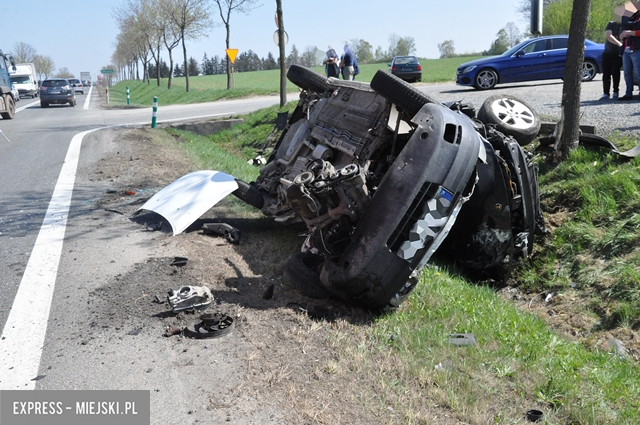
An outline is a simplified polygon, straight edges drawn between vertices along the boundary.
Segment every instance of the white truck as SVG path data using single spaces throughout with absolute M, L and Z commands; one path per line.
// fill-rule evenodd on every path
M 15 72 L 10 73 L 10 79 L 13 84 L 18 90 L 20 97 L 27 96 L 33 98 L 38 96 L 38 81 L 34 63 L 22 63 L 20 64 L 16 64 L 15 68 L 16 68 Z
M 91 82 L 91 76 L 90 72 L 80 72 L 80 79 L 82 83 L 87 85 L 87 87 L 90 87 L 92 83 Z M 85 82 L 86 80 L 86 84 Z

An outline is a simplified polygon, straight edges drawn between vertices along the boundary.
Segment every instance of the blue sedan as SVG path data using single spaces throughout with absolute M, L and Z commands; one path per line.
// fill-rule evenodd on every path
M 501 55 L 484 58 L 465 63 L 457 68 L 456 81 L 457 85 L 472 86 L 480 90 L 493 89 L 497 84 L 563 78 L 567 52 L 568 36 L 564 35 L 548 36 L 526 40 L 513 47 Z M 589 81 L 602 71 L 602 54 L 604 50 L 604 44 L 596 43 L 590 40 L 585 40 L 585 48 L 582 75 L 582 81 Z

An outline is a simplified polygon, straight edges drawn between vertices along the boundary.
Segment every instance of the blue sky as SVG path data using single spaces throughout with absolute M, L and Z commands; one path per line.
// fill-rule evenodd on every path
M 387 50 L 389 36 L 394 33 L 401 37 L 411 36 L 415 39 L 418 57 L 435 58 L 439 56 L 437 45 L 446 40 L 453 40 L 457 53 L 476 52 L 488 49 L 497 32 L 509 22 L 514 22 L 523 32 L 528 25 L 515 10 L 520 0 L 449 1 L 437 0 L 319 0 L 282 0 L 285 29 L 288 35 L 287 55 L 293 44 L 301 52 L 314 45 L 324 51 L 328 44 L 340 49 L 346 41 L 358 38 L 368 41 L 375 49 L 379 46 Z M 9 53 L 17 42 L 24 42 L 33 46 L 39 54 L 50 56 L 58 69 L 66 66 L 78 78 L 80 71 L 90 71 L 93 77 L 110 61 L 118 29 L 111 11 L 125 0 L 96 1 L 88 0 L 23 0 L 18 3 L 4 0 L 0 2 L 0 13 L 4 16 L 1 49 Z M 252 11 L 249 15 L 235 14 L 231 15 L 231 47 L 243 52 L 250 49 L 263 58 L 270 52 L 277 57 L 277 47 L 274 43 L 276 0 L 262 0 L 262 6 Z M 225 55 L 225 30 L 219 25 L 212 28 L 208 37 L 187 44 L 188 54 L 200 62 L 205 51 L 209 57 Z M 214 21 L 221 23 L 217 9 L 213 9 Z M 181 50 L 175 50 L 174 58 L 182 58 Z

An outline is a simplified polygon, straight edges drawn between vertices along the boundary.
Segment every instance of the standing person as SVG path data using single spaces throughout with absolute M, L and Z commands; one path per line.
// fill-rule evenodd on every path
M 322 63 L 325 65 L 325 69 L 327 77 L 332 77 L 339 78 L 339 59 L 337 54 L 330 44 L 326 53 L 327 59 Z
M 622 67 L 622 58 L 620 55 L 620 50 L 622 43 L 619 38 L 621 28 L 621 24 L 615 21 L 610 21 L 607 25 L 605 31 L 605 46 L 602 58 L 603 74 L 603 94 L 599 100 L 608 100 L 610 97 L 611 82 L 613 82 L 613 99 L 618 99 L 619 95 L 620 72 Z
M 617 99 L 621 101 L 628 101 L 633 99 L 634 79 L 634 75 L 640 75 L 640 12 L 636 12 L 625 22 L 623 19 L 622 30 L 620 34 L 620 38 L 623 43 L 623 70 L 626 88 L 625 95 Z
M 353 52 L 350 48 L 348 44 L 344 44 L 344 54 L 340 66 L 342 70 L 343 78 L 346 80 L 354 80 L 354 61 L 355 56 Z

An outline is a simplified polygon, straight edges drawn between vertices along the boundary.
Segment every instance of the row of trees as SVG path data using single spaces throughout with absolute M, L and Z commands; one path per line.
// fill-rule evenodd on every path
M 28 43 L 18 42 L 13 47 L 11 53 L 17 63 L 35 63 L 36 71 L 39 79 L 45 79 L 52 75 L 55 68 L 55 63 L 51 57 L 38 54 L 36 49 Z M 63 78 L 66 76 L 64 76 L 57 74 L 54 76 Z M 69 72 L 65 68 L 64 72 Z

